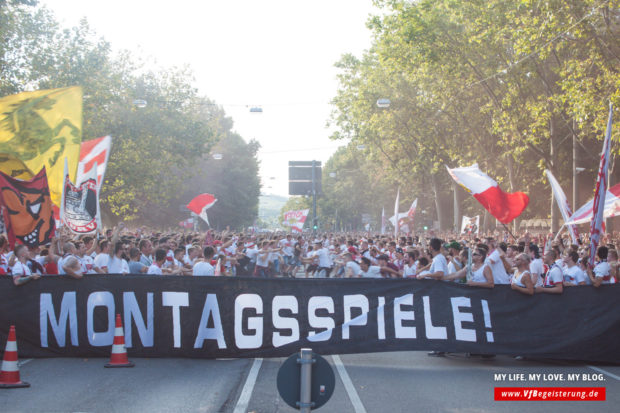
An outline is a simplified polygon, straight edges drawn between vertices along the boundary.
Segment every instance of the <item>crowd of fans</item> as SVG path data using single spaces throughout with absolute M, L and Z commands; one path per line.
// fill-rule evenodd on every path
M 397 237 L 367 233 L 327 234 L 256 234 L 208 231 L 203 234 L 158 233 L 141 230 L 130 231 L 122 223 L 114 230 L 108 230 L 104 235 L 76 237 L 61 228 L 51 244 L 44 247 L 29 247 L 18 245 L 11 251 L 5 237 L 0 236 L 0 274 L 12 275 L 15 285 L 21 285 L 47 275 L 63 275 L 78 279 L 91 274 L 128 274 L 194 276 L 312 277 L 319 278 L 390 278 L 431 279 L 462 283 L 475 287 L 492 288 L 498 284 L 510 284 L 512 289 L 525 294 L 544 293 L 558 294 L 569 286 L 611 284 L 619 281 L 617 251 L 613 242 L 606 237 L 597 251 L 597 261 L 594 267 L 588 266 L 589 248 L 587 243 L 571 244 L 567 237 L 554 241 L 551 236 L 530 239 L 529 233 L 512 242 L 500 242 L 492 236 L 480 238 L 474 235 L 438 234 L 430 232 L 423 235 Z

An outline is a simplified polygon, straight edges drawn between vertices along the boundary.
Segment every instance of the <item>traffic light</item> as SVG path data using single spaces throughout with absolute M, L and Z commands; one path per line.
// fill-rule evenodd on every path
M 315 232 L 318 228 L 318 218 L 314 218 L 313 221 L 313 230 L 315 230 Z
M 423 228 L 425 231 L 428 230 L 428 226 L 425 225 Z

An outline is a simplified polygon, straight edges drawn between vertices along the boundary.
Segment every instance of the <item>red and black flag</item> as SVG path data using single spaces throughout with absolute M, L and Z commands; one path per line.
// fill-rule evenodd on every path
M 32 180 L 26 181 L 18 180 L 0 172 L 0 197 L 9 243 L 12 248 L 17 240 L 28 246 L 44 245 L 50 242 L 55 232 L 55 221 L 53 215 L 50 193 L 46 172 L 44 167 Z

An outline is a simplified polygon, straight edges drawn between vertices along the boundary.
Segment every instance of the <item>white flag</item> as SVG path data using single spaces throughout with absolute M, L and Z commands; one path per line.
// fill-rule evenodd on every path
M 382 210 L 381 219 L 381 233 L 382 235 L 385 234 L 386 226 L 386 222 L 385 209 L 383 206 Z
M 395 217 L 399 217 L 399 189 L 398 187 L 397 195 L 395 203 L 394 211 L 394 215 Z M 394 232 L 395 237 L 398 237 L 399 229 L 399 219 L 396 219 L 395 228 L 395 234 Z
M 68 162 L 66 158 L 65 160 L 63 190 L 61 198 L 60 213 L 60 221 L 69 228 L 73 233 L 82 235 L 95 233 L 101 226 L 97 177 L 97 163 L 95 162 L 92 167 L 86 175 L 82 175 L 81 180 L 75 185 L 70 181 L 68 169 Z
M 565 223 L 569 222 L 572 214 L 566 197 L 564 192 L 555 178 L 551 171 L 546 169 L 545 172 L 548 178 L 555 198 Z M 567 225 L 568 231 L 571 236 L 573 244 L 578 244 L 578 233 L 575 225 Z

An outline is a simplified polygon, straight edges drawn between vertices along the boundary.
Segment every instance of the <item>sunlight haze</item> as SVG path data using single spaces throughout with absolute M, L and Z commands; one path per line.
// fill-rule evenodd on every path
M 335 62 L 346 52 L 359 56 L 370 46 L 370 32 L 365 25 L 369 15 L 376 12 L 370 0 L 348 0 L 307 2 L 293 1 L 177 1 L 173 2 L 119 1 L 96 2 L 71 0 L 45 0 L 40 3 L 47 6 L 66 27 L 76 25 L 82 17 L 86 17 L 91 27 L 108 41 L 115 50 L 128 49 L 145 58 L 152 58 L 162 67 L 189 65 L 195 76 L 195 85 L 201 93 L 216 101 L 234 121 L 234 128 L 245 140 L 256 139 L 261 145 L 260 153 L 262 193 L 288 195 L 288 160 L 317 160 L 325 162 L 342 142 L 331 141 L 326 125 L 331 109 L 329 102 L 336 94 L 337 86 Z M 263 114 L 250 113 L 249 108 L 262 106 Z

